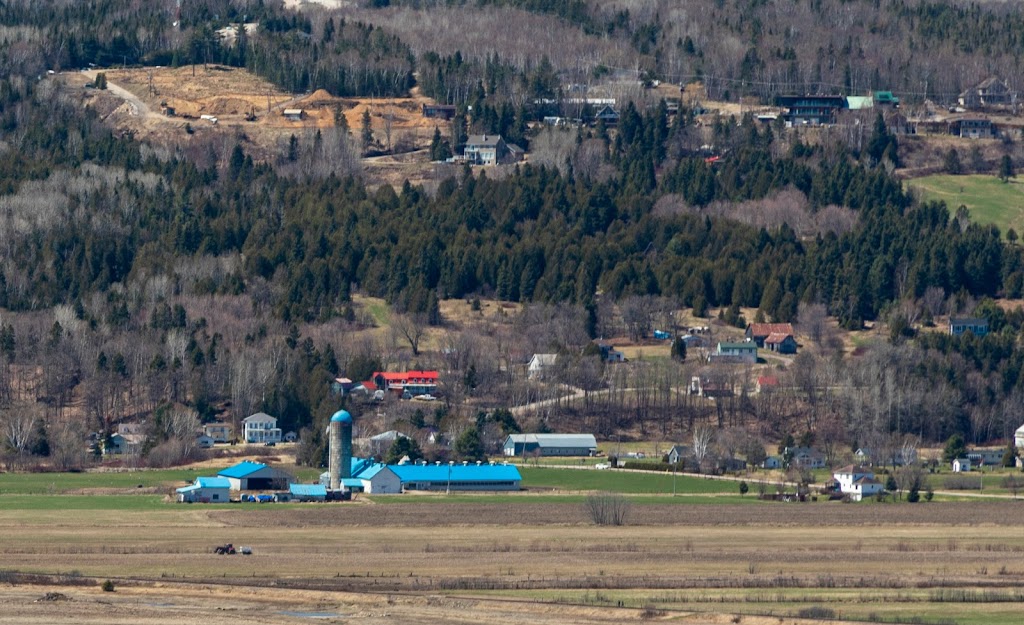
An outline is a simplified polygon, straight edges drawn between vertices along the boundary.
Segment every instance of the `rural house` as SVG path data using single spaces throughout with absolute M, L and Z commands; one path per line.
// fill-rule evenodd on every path
M 390 391 L 399 395 L 403 396 L 407 393 L 412 397 L 427 394 L 433 394 L 437 392 L 439 373 L 435 371 L 427 371 L 411 370 L 404 372 L 374 372 L 372 379 L 373 390 Z
M 752 341 L 760 348 L 764 348 L 766 340 L 773 335 L 794 335 L 794 330 L 792 324 L 788 323 L 756 323 L 748 325 L 745 331 L 745 340 Z
M 834 472 L 833 476 L 842 494 L 849 496 L 854 501 L 860 501 L 865 497 L 884 492 L 883 484 L 876 479 L 873 472 L 863 466 L 849 465 Z
M 557 364 L 558 354 L 538 354 L 533 355 L 527 366 L 529 379 L 542 379 L 548 375 L 554 368 Z
M 500 135 L 473 135 L 468 138 L 463 153 L 466 160 L 472 164 L 489 166 L 504 162 L 509 150 L 507 145 Z
M 982 318 L 961 318 L 951 317 L 949 324 L 949 333 L 953 336 L 959 336 L 967 332 L 972 332 L 975 336 L 982 337 L 988 334 L 989 326 L 987 320 Z
M 142 434 L 129 434 L 115 433 L 106 441 L 103 447 L 103 453 L 110 455 L 130 454 L 139 453 L 146 441 L 146 436 Z
M 798 345 L 792 334 L 777 332 L 769 335 L 764 341 L 764 346 L 771 351 L 782 354 L 793 354 L 797 353 Z
M 543 456 L 593 456 L 597 450 L 597 443 L 593 434 L 511 434 L 506 438 L 503 448 L 504 455 L 509 457 L 528 455 L 536 452 Z
M 620 117 L 619 113 L 610 105 L 606 105 L 595 114 L 595 121 L 603 121 L 606 126 L 614 126 L 618 124 Z
M 261 412 L 252 415 L 243 420 L 244 430 L 244 440 L 248 443 L 277 443 L 282 441 L 282 433 L 281 429 L 277 427 L 277 419 Z
M 293 475 L 265 464 L 248 461 L 244 461 L 217 473 L 218 477 L 227 478 L 231 490 L 255 490 L 284 489 L 296 480 Z
M 1016 448 L 1020 449 L 1024 448 L 1024 424 L 1015 430 L 1015 435 L 1014 439 Z
M 978 467 L 985 466 L 1000 466 L 1002 463 L 1002 459 L 1006 449 L 1005 447 L 996 447 L 998 448 L 970 449 L 963 455 L 971 461 L 973 465 Z
M 176 489 L 177 501 L 184 503 L 208 503 L 229 502 L 230 483 L 228 479 L 220 477 L 197 477 L 192 485 Z
M 982 117 L 962 117 L 964 118 L 954 119 L 950 121 L 949 129 L 951 134 L 964 138 L 977 139 L 995 137 L 997 133 L 995 128 L 990 119 Z
M 203 433 L 210 438 L 216 443 L 226 443 L 231 440 L 233 433 L 233 426 L 230 424 L 216 422 L 203 425 Z
M 422 104 L 422 113 L 423 117 L 428 118 L 451 120 L 457 114 L 457 108 L 453 105 L 429 104 Z
M 791 465 L 801 468 L 808 469 L 820 469 L 826 466 L 824 455 L 816 449 L 809 447 L 788 447 L 784 450 L 786 456 L 790 458 Z
M 674 445 L 667 454 L 667 459 L 669 464 L 678 464 L 684 461 L 691 456 L 692 452 L 691 447 L 684 445 Z
M 757 362 L 757 345 L 752 342 L 732 343 L 720 342 L 715 353 L 709 355 L 709 361 L 728 362 L 734 362 L 754 364 Z
M 803 96 L 795 95 L 793 96 L 780 96 L 776 98 L 776 105 L 784 109 L 783 117 L 787 127 L 803 126 L 833 125 L 836 121 L 838 112 L 846 106 L 846 98 L 842 96 L 815 96 L 809 95 Z
M 990 106 L 1005 106 L 1014 104 L 1016 100 L 1016 93 L 1010 90 L 1006 82 L 994 76 L 986 79 L 977 85 L 966 90 L 959 95 L 958 101 L 961 106 L 969 109 Z

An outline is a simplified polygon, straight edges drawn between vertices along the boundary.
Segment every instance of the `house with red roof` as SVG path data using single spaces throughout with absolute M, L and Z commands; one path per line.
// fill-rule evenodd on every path
M 368 384 L 364 384 L 367 389 L 380 390 L 389 391 L 401 395 L 408 393 L 413 397 L 428 394 L 432 395 L 436 394 L 439 375 L 437 371 L 420 371 L 415 370 L 403 372 L 375 372 Z

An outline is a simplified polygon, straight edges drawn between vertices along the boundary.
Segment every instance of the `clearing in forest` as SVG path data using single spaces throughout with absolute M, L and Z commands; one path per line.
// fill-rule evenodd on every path
M 996 225 L 1004 235 L 1010 227 L 1020 234 L 1024 228 L 1024 183 L 1014 178 L 1003 184 L 995 175 L 952 175 L 942 174 L 909 180 L 905 183 L 912 189 L 918 191 L 924 200 L 942 201 L 946 203 L 952 217 L 960 205 L 966 206 L 970 213 L 971 220 L 978 223 Z

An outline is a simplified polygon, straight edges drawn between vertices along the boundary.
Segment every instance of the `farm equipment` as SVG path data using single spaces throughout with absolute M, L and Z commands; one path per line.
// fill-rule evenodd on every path
M 236 551 L 234 546 L 230 543 L 223 545 L 219 545 L 214 548 L 214 553 L 220 555 L 235 555 Z

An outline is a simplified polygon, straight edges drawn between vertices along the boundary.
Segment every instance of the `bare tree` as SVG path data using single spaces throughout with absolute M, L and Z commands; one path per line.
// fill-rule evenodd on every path
M 705 424 L 699 424 L 694 428 L 692 433 L 693 451 L 694 458 L 699 467 L 703 467 L 705 459 L 707 458 L 710 451 L 710 446 L 715 437 L 715 430 L 712 426 Z
M 625 524 L 632 504 L 623 495 L 614 493 L 595 493 L 588 496 L 585 501 L 584 507 L 590 518 L 596 525 L 609 525 L 620 526 Z
M 829 329 L 827 322 L 827 308 L 822 304 L 818 303 L 810 304 L 802 302 L 798 305 L 798 328 L 814 343 L 820 346 Z
M 391 328 L 408 342 L 414 357 L 420 354 L 419 347 L 427 329 L 427 321 L 425 316 L 420 313 L 406 314 L 397 313 L 392 315 L 391 320 Z

